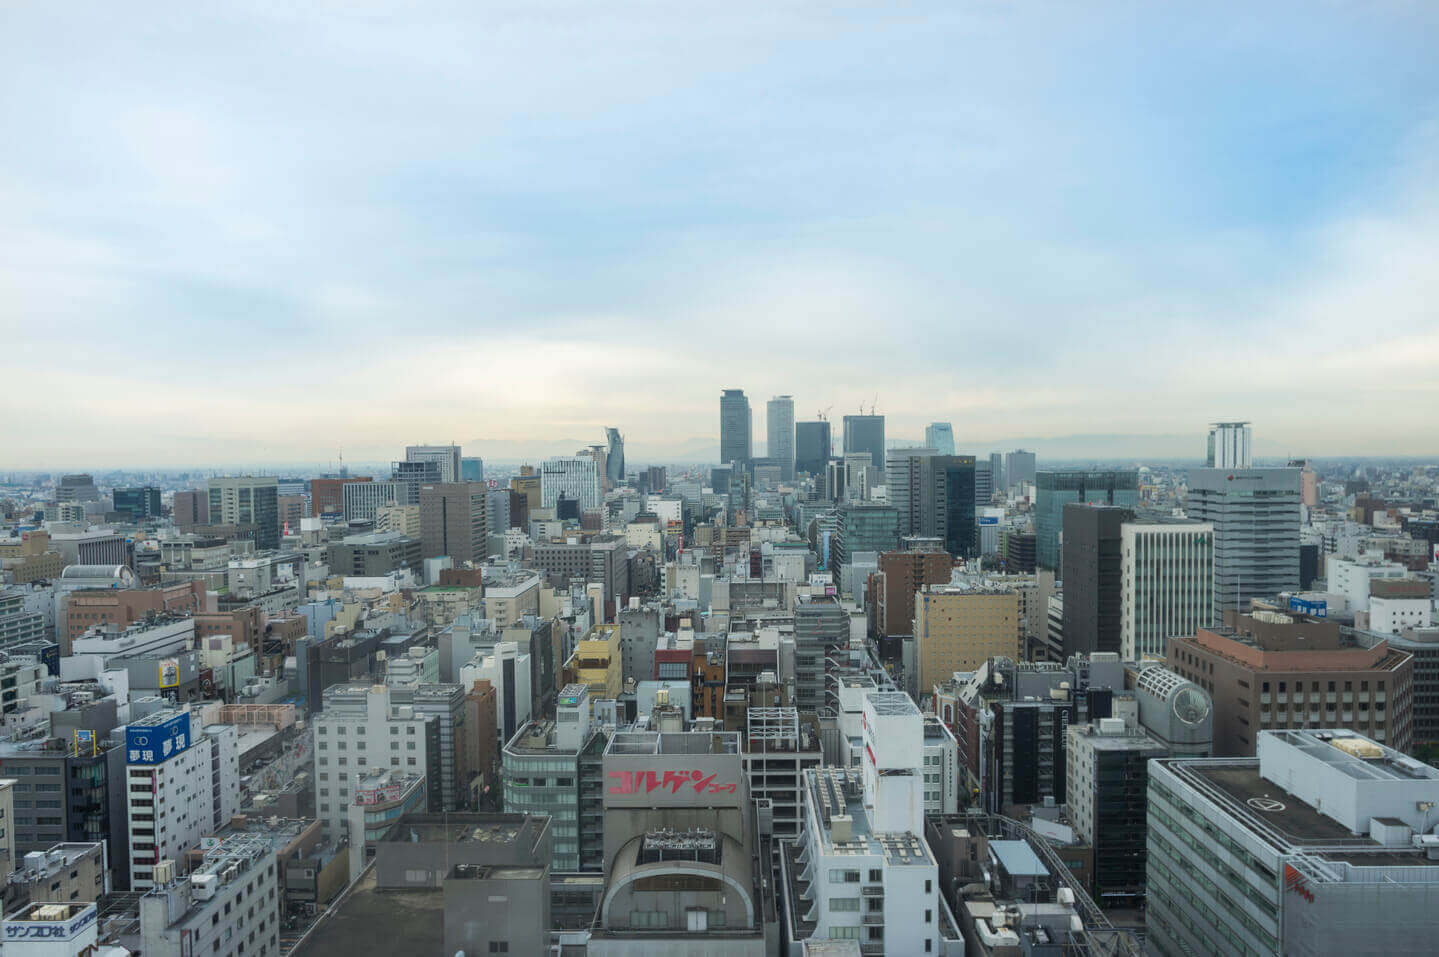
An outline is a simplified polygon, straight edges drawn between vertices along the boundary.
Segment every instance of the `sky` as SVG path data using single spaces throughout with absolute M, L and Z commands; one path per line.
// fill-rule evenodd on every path
M 752 397 L 759 449 L 768 397 L 793 393 L 799 420 L 878 407 L 893 438 L 921 437 L 927 421 L 951 420 L 961 449 L 1075 447 L 1097 454 L 1201 453 L 1209 420 L 1252 419 L 1257 451 L 1297 455 L 1439 455 L 1439 3 L 1208 3 L 629 3 L 217 2 L 0 5 L 0 468 L 128 467 L 401 458 L 405 443 L 455 440 L 476 454 L 525 457 L 601 441 L 605 425 L 622 429 L 633 459 L 717 452 L 720 390 L 741 387 Z

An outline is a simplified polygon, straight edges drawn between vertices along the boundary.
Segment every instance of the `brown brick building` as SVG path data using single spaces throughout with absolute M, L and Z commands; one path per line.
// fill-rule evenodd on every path
M 1213 755 L 1217 757 L 1254 756 L 1258 730 L 1292 728 L 1349 728 L 1403 752 L 1413 745 L 1413 657 L 1382 642 L 1369 649 L 1342 644 L 1339 625 L 1266 612 L 1254 616 L 1225 613 L 1227 627 L 1219 631 L 1201 629 L 1193 636 L 1168 639 L 1167 667 L 1207 689 L 1213 699 L 1214 727 Z
M 881 554 L 878 560 L 878 572 L 871 576 L 871 593 L 874 603 L 874 628 L 878 636 L 887 637 L 912 634 L 915 605 L 915 594 L 925 585 L 936 585 L 949 583 L 953 562 L 951 556 L 945 551 L 892 551 Z
M 203 581 L 192 581 L 147 589 L 102 589 L 75 591 L 67 597 L 63 622 L 57 621 L 57 638 L 64 654 L 68 654 L 72 637 L 80 634 L 92 626 L 110 624 L 122 629 L 152 613 L 196 614 L 206 609 L 206 593 Z
M 498 727 L 496 691 L 489 680 L 476 680 L 466 695 L 465 705 L 467 722 L 473 730 L 467 737 L 468 764 L 476 773 L 476 779 L 471 785 L 472 796 L 478 802 L 485 786 L 494 789 L 498 764 Z

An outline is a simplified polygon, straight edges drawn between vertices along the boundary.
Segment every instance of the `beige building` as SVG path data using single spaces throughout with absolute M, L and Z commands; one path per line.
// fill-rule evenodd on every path
M 990 657 L 999 656 L 1020 660 L 1024 627 L 1024 610 L 1018 590 L 1003 585 L 972 587 L 929 584 L 916 593 L 913 629 L 918 688 L 930 688 L 952 677 L 955 671 L 974 671 Z
M 12 574 L 15 583 L 20 584 L 38 580 L 58 578 L 66 563 L 62 555 L 57 551 L 51 549 L 51 541 L 49 532 L 34 530 L 24 532 L 17 538 L 0 543 L 0 567 Z
M 494 621 L 497 628 L 504 629 L 516 623 L 526 614 L 539 614 L 541 579 L 536 573 L 526 571 L 513 574 L 492 577 L 486 580 L 483 591 L 485 617 Z
M 588 685 L 591 699 L 617 699 L 623 689 L 621 637 L 621 627 L 617 624 L 595 625 L 585 638 L 579 641 L 575 651 L 566 667 L 566 683 L 578 683 Z
M 375 530 L 379 532 L 392 531 L 399 532 L 409 538 L 419 540 L 421 535 L 420 505 L 381 505 L 376 508 L 375 517 Z

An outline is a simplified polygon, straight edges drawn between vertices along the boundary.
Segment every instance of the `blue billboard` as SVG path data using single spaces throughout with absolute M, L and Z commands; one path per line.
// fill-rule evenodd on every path
M 127 761 L 131 764 L 156 765 L 186 749 L 191 742 L 191 728 L 190 715 L 187 710 L 155 725 L 128 726 L 126 730 Z
M 1290 611 L 1318 618 L 1327 618 L 1327 600 L 1317 600 L 1313 601 L 1290 596 L 1288 604 Z

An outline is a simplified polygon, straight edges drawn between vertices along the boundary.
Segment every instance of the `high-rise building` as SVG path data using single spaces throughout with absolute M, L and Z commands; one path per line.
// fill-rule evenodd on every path
M 1036 478 L 1036 456 L 1034 452 L 1023 450 L 1016 450 L 1006 454 L 1003 472 L 1008 487 L 1034 482 Z
M 996 486 L 992 463 L 987 459 L 977 459 L 975 467 L 975 498 L 977 503 L 982 506 L 990 506 Z
M 449 484 L 462 481 L 461 449 L 458 445 L 442 446 L 419 445 L 406 447 L 406 461 L 411 463 L 426 462 L 435 462 L 439 467 L 439 482 Z
M 873 474 L 870 481 L 871 485 L 883 484 L 883 472 L 885 464 L 885 419 L 883 415 L 868 415 L 859 414 L 843 416 L 843 450 L 844 454 L 866 453 L 870 455 Z
M 795 466 L 795 429 L 793 396 L 781 395 L 773 398 L 767 404 L 767 459 L 780 467 L 782 480 L 789 481 L 794 478 Z
M 586 456 L 548 458 L 540 465 L 541 493 L 541 508 L 554 508 L 561 497 L 577 503 L 580 511 L 599 508 L 602 501 L 600 475 L 595 458 Z
M 939 455 L 956 455 L 956 450 L 951 422 L 935 422 L 926 427 L 925 438 L 925 445 L 936 450 Z
M 1132 470 L 1068 471 L 1045 470 L 1036 473 L 1033 478 L 1037 487 L 1035 513 L 1036 541 L 1036 561 L 1039 568 L 1059 570 L 1061 562 L 1060 538 L 1063 528 L 1064 507 L 1071 502 L 1132 507 L 1138 505 L 1138 473 Z M 1015 477 L 1014 482 L 1026 480 Z M 1015 465 L 1011 461 L 1011 473 Z
M 889 450 L 885 478 L 890 505 L 898 512 L 900 536 L 921 536 L 941 539 L 945 550 L 957 557 L 972 557 L 977 554 L 976 519 L 976 479 L 974 456 L 939 455 L 932 447 Z
M 933 524 L 932 516 L 926 521 L 926 505 L 933 507 L 933 487 L 925 489 L 925 478 L 933 472 L 925 467 L 926 461 L 939 453 L 934 447 L 902 448 L 888 450 L 886 458 L 886 483 L 889 503 L 897 510 L 899 517 L 899 535 L 912 536 L 927 534 L 921 530 Z
M 209 501 L 209 515 L 211 524 L 230 524 L 253 527 L 257 550 L 276 549 L 280 543 L 280 526 L 278 504 L 278 483 L 275 477 L 246 477 L 211 478 L 208 483 Z
M 823 420 L 796 423 L 795 431 L 795 472 L 809 474 L 816 477 L 822 477 L 833 454 L 830 422 Z
M 421 538 L 424 558 L 450 556 L 457 567 L 466 562 L 483 562 L 487 553 L 486 487 L 478 484 L 464 483 L 440 483 L 420 487 L 420 503 Z
M 392 463 L 392 481 L 397 485 L 397 495 L 396 504 L 407 505 L 418 505 L 421 485 L 440 483 L 442 471 L 440 463 L 433 460 L 405 461 Z
M 1134 518 L 1129 508 L 1070 503 L 1063 510 L 1064 606 L 1063 655 L 1121 651 L 1122 568 L 1122 526 Z
M 609 426 L 606 430 L 607 449 L 606 464 L 606 476 L 611 487 L 619 486 L 624 483 L 625 473 L 624 440 L 618 429 Z
M 1439 771 L 1390 747 L 1340 728 L 1317 723 L 1312 729 L 1258 732 L 1258 757 L 1244 760 L 1205 758 L 1160 758 L 1148 766 L 1146 953 L 1374 954 L 1427 952 L 1439 923 L 1432 897 L 1439 864 L 1432 856 L 1434 807 L 1439 806 Z
M 1122 525 L 1120 654 L 1127 660 L 1136 660 L 1145 655 L 1165 657 L 1169 635 L 1193 635 L 1198 628 L 1213 625 L 1213 598 L 1214 534 L 1212 525 L 1195 522 L 1128 521 Z M 1066 596 L 1070 584 L 1065 578 Z
M 720 402 L 720 464 L 740 463 L 747 466 L 753 456 L 752 445 L 752 421 L 749 401 L 742 389 L 725 389 L 722 394 Z
M 84 473 L 63 475 L 56 489 L 56 501 L 60 503 L 75 502 L 80 503 L 98 501 L 99 497 L 98 489 L 91 474 Z
M 913 624 L 916 592 L 926 585 L 943 584 L 950 580 L 952 557 L 944 551 L 916 551 L 887 551 L 879 556 L 876 587 L 873 595 L 875 627 L 880 636 L 910 635 Z
M 161 490 L 154 486 L 129 488 L 115 488 L 113 495 L 114 511 L 127 515 L 131 522 L 137 522 L 147 518 L 157 517 L 162 514 L 161 501 Z
M 918 673 L 910 688 L 912 694 L 919 688 L 928 689 L 950 678 L 958 671 L 974 671 L 989 658 L 1002 656 L 1017 660 L 1022 658 L 1022 638 L 1024 631 L 1024 618 L 1019 591 L 1001 584 L 973 587 L 943 584 L 925 586 L 916 594 L 914 628 L 915 656 Z
M 208 505 L 209 501 L 208 490 L 180 490 L 175 492 L 172 504 L 172 520 L 177 527 L 184 529 L 197 525 L 209 525 L 209 516 Z
M 1189 471 L 1187 517 L 1212 525 L 1214 532 L 1214 621 L 1221 621 L 1225 610 L 1247 611 L 1252 597 L 1269 598 L 1283 591 L 1297 591 L 1300 587 L 1300 469 L 1291 468 L 1232 469 L 1206 468 Z
M 990 470 L 993 490 L 1002 493 L 1008 488 L 1004 471 L 1002 454 L 995 452 L 989 454 Z
M 1151 759 L 1168 757 L 1167 749 L 1138 726 L 1116 716 L 1067 728 L 1066 800 L 1076 837 L 1093 849 L 1095 900 L 1105 906 L 1134 906 L 1143 901 L 1146 863 L 1147 768 Z
M 820 713 L 825 709 L 825 663 L 832 650 L 847 643 L 849 638 L 849 617 L 836 596 L 800 596 L 794 612 L 795 654 L 795 705 L 799 710 Z
M 1212 425 L 1208 434 L 1207 464 L 1209 468 L 1226 469 L 1252 469 L 1251 442 L 1251 430 L 1249 422 L 1219 422 Z
M 484 481 L 484 473 L 483 460 L 478 457 L 462 457 L 461 460 L 459 481 L 477 483 Z
M 344 518 L 348 521 L 374 521 L 378 508 L 396 504 L 400 491 L 399 483 L 391 482 L 375 482 L 367 480 L 359 482 L 346 482 L 342 488 Z

